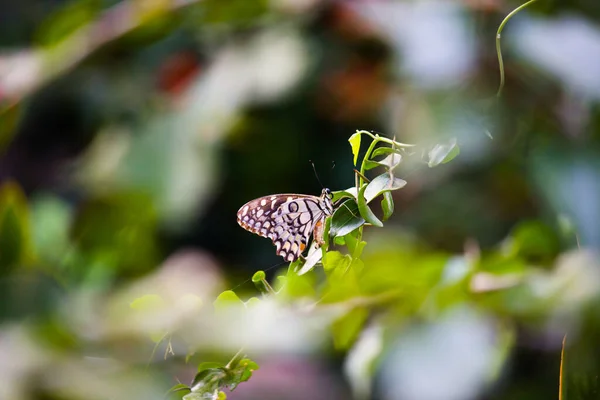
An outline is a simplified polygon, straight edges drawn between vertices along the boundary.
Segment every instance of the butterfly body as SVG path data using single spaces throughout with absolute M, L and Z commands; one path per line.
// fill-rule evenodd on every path
M 324 219 L 333 214 L 333 206 L 330 189 L 324 189 L 320 197 L 311 195 L 289 194 L 279 194 L 258 198 L 243 205 L 237 212 L 237 220 L 239 225 L 245 229 L 260 236 L 271 239 L 276 247 L 276 253 L 281 256 L 287 261 L 294 261 L 300 257 L 301 253 L 305 250 L 311 235 L 319 247 L 323 242 Z

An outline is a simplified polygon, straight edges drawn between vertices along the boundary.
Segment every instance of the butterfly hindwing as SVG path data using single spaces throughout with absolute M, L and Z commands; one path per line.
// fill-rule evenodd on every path
M 276 253 L 281 256 L 287 261 L 293 261 L 299 258 L 306 247 L 315 227 L 322 223 L 325 217 L 332 214 L 332 205 L 329 197 L 324 196 L 329 193 L 325 191 L 321 197 L 307 195 L 287 194 L 282 194 L 262 197 L 251 201 L 240 208 L 237 214 L 238 223 L 246 230 L 271 239 L 276 247 Z M 322 238 L 315 238 L 320 245 Z
M 316 223 L 325 217 L 325 213 L 320 206 L 320 198 L 313 196 L 305 196 L 287 202 L 281 205 L 278 209 L 274 217 L 274 223 L 278 228 L 269 236 L 275 245 L 277 254 L 281 256 L 288 261 L 293 261 L 297 259 L 307 246 L 311 234 Z

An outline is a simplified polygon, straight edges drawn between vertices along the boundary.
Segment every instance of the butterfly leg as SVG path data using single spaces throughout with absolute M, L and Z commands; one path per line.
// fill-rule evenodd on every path
M 324 231 L 324 220 L 319 220 L 315 225 L 313 232 L 313 236 L 314 240 L 317 245 L 317 247 L 321 247 L 325 243 L 323 239 Z

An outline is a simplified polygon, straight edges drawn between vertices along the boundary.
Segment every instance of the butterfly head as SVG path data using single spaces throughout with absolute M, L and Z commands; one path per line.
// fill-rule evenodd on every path
M 321 208 L 325 211 L 326 215 L 331 215 L 333 212 L 333 202 L 332 204 L 333 195 L 330 189 L 325 187 L 322 191 L 321 195 L 321 199 L 323 200 L 325 206 Z

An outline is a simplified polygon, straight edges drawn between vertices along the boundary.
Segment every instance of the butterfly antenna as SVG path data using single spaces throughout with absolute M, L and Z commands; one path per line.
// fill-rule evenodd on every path
M 335 161 L 332 161 L 332 169 L 331 167 L 332 171 L 334 169 L 336 165 Z
M 324 187 L 321 181 L 320 180 L 315 167 L 314 162 L 313 164 L 312 160 L 309 160 L 309 164 L 310 163 L 312 167 L 317 180 L 321 187 L 324 188 Z

